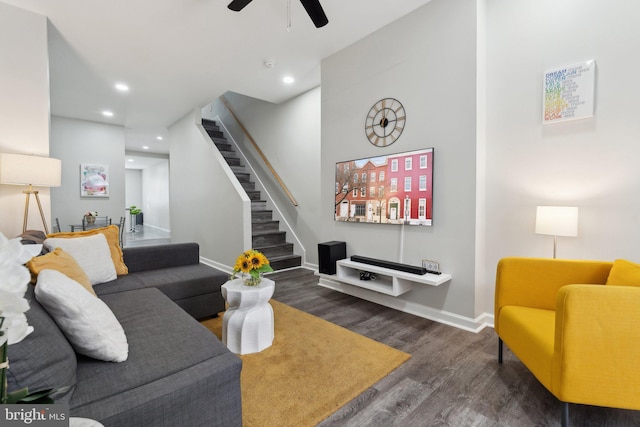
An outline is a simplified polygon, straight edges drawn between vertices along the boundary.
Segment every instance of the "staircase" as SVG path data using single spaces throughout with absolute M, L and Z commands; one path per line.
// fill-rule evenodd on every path
M 255 189 L 255 183 L 250 181 L 250 175 L 235 152 L 232 146 L 227 140 L 215 121 L 202 119 L 203 126 L 239 181 L 251 201 L 252 241 L 253 249 L 261 252 L 269 259 L 272 270 L 280 270 L 288 268 L 301 266 L 301 256 L 293 254 L 293 244 L 286 242 L 286 231 L 279 231 L 279 221 L 273 220 L 272 211 L 266 209 L 266 200 L 262 200 L 260 191 Z

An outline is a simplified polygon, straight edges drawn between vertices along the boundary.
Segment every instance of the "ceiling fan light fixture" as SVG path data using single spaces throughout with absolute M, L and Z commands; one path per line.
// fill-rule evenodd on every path
M 249 4 L 252 0 L 233 0 L 230 4 L 229 2 L 228 8 L 233 11 L 239 12 L 240 11 Z
M 319 1 L 320 0 L 300 0 L 303 6 L 316 27 L 316 28 L 320 28 L 328 24 L 328 19 Z
M 319 0 L 300 0 L 307 13 L 317 28 L 320 28 L 324 26 L 328 23 L 328 19 L 321 5 Z M 253 0 L 233 0 L 227 5 L 230 10 L 238 12 L 245 8 Z M 286 29 L 290 30 L 290 21 Z

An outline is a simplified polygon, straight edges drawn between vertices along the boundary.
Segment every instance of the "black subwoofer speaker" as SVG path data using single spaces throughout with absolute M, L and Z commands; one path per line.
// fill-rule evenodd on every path
M 329 274 L 331 275 L 336 274 L 336 261 L 342 259 L 346 259 L 346 243 L 339 241 L 329 241 L 331 242 L 319 243 L 318 247 L 319 272 L 323 274 Z

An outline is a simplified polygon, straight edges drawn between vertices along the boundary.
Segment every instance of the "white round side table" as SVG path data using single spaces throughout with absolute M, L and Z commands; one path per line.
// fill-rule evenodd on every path
M 259 352 L 271 346 L 274 338 L 274 316 L 272 307 L 268 302 L 274 293 L 275 283 L 271 280 L 264 278 L 258 286 L 250 286 L 244 285 L 243 280 L 239 278 L 226 282 L 221 288 L 222 295 L 229 305 L 223 316 L 222 341 L 233 353 L 244 355 Z

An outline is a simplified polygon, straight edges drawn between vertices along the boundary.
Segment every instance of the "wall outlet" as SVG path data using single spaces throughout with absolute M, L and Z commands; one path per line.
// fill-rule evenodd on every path
M 439 264 L 437 261 L 429 260 L 422 260 L 422 267 L 426 269 L 428 271 L 426 272 L 435 273 L 440 273 L 440 269 Z

